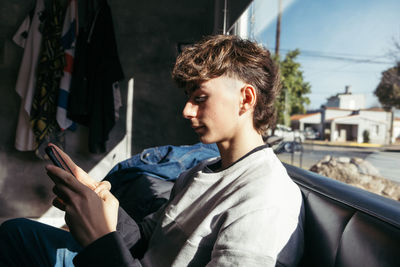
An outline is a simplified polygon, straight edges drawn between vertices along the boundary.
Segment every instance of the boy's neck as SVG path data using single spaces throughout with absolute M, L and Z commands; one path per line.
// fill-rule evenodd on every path
M 217 143 L 221 158 L 221 169 L 224 169 L 228 167 L 252 150 L 257 147 L 264 145 L 264 142 L 261 135 L 253 131 L 253 134 L 249 135 L 249 134 L 237 137 L 237 139 L 224 142 Z

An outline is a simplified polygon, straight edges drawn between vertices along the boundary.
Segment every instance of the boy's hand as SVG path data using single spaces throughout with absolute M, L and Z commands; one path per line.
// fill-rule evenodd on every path
M 116 231 L 116 227 L 117 223 L 119 202 L 109 191 L 105 186 L 95 191 L 76 179 L 73 175 L 53 165 L 47 165 L 46 168 L 49 176 L 55 184 L 53 190 L 57 197 L 53 203 L 57 207 L 65 211 L 65 220 L 72 234 L 79 243 L 85 247 L 97 239 L 111 232 Z M 72 165 L 69 165 L 72 171 Z M 82 171 L 79 167 L 79 172 Z M 58 199 L 62 200 L 60 203 Z M 78 170 L 74 168 L 76 172 Z
M 87 173 L 74 163 L 70 157 L 63 151 L 55 145 L 53 144 L 48 144 L 51 146 L 55 148 L 60 155 L 71 170 L 73 174 L 79 181 L 93 190 L 94 190 L 98 192 L 105 189 L 111 190 L 111 185 L 108 181 L 98 182 L 91 178 Z M 100 186 L 101 187 L 97 190 L 95 189 Z

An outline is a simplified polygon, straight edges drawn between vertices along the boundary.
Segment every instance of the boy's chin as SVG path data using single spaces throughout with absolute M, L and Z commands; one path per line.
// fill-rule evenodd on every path
M 208 136 L 199 136 L 199 139 L 201 143 L 205 144 L 209 144 L 216 143 L 216 140 L 209 138 L 206 137 Z
M 200 138 L 200 142 L 204 144 L 212 144 L 216 142 L 208 141 L 204 141 L 201 139 Z

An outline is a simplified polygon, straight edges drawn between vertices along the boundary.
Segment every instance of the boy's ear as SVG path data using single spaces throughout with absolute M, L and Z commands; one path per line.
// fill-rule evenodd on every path
M 240 110 L 240 115 L 241 115 L 246 112 L 253 109 L 256 104 L 257 97 L 256 90 L 252 85 L 246 84 L 245 86 L 241 88 Z

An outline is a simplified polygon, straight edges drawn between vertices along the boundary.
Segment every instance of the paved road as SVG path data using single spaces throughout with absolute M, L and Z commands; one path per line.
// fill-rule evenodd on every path
M 291 153 L 282 153 L 277 156 L 284 162 L 307 169 L 309 168 L 327 155 L 331 155 L 335 157 L 357 157 L 366 160 L 378 169 L 381 175 L 386 178 L 395 181 L 400 182 L 400 152 L 382 152 L 375 148 L 366 148 L 344 147 L 333 147 L 314 145 L 304 145 L 302 159 L 299 153 L 294 153 L 293 158 Z
M 384 177 L 394 181 L 400 182 L 400 153 L 398 152 L 375 152 L 364 158 L 379 170 L 381 175 Z

